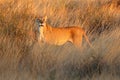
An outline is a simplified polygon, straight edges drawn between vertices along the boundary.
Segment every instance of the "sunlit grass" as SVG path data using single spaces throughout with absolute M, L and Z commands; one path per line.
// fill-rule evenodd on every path
M 97 79 L 104 80 L 119 80 L 120 78 L 120 51 L 120 19 L 119 0 L 112 0 L 114 1 L 106 0 L 103 1 L 99 0 L 44 0 L 8 0 L 0 0 L 0 80 L 89 80 L 99 80 Z M 78 26 L 83 27 L 87 33 L 88 36 L 94 48 L 94 49 L 90 48 L 84 40 L 83 43 L 83 48 L 80 50 L 77 49 L 69 42 L 62 46 L 51 45 L 46 43 L 41 45 L 37 42 L 37 33 L 35 21 L 35 17 L 43 16 L 47 15 L 48 17 L 47 23 L 54 27 Z

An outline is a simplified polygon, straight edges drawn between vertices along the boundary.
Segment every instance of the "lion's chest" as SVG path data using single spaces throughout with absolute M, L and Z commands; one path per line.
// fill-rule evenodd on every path
M 42 42 L 44 39 L 44 28 L 42 26 L 39 30 L 40 36 L 39 37 Z

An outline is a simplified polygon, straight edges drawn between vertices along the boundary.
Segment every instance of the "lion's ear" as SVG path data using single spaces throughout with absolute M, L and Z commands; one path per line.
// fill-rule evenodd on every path
M 46 22 L 47 20 L 47 16 L 45 16 L 44 18 L 43 16 L 43 21 Z

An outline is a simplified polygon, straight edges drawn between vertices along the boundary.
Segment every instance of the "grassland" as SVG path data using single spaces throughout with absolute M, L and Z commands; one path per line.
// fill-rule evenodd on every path
M 120 80 L 120 0 L 8 0 L 0 0 L 0 80 Z M 83 46 L 82 50 L 76 49 L 72 44 L 68 43 L 62 46 L 51 45 L 47 44 L 39 45 L 37 41 L 37 33 L 35 21 L 35 17 L 44 16 L 47 15 L 48 17 L 47 23 L 48 23 L 54 27 L 58 26 L 62 27 L 75 25 L 80 26 L 84 28 L 94 48 L 94 50 L 89 47 L 85 41 L 83 41 Z

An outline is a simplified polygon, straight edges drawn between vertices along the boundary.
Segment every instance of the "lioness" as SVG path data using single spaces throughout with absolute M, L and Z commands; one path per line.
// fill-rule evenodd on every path
M 69 42 L 73 43 L 76 47 L 81 47 L 82 41 L 82 39 L 83 35 L 90 46 L 91 46 L 91 44 L 88 39 L 88 38 L 85 33 L 85 32 L 82 28 L 74 26 L 70 27 L 58 27 L 56 28 L 51 26 L 47 24 L 46 25 L 47 16 L 42 18 L 37 18 L 36 21 L 38 25 L 39 37 L 39 39 L 37 40 L 52 44 L 58 45 L 62 45 L 69 41 Z

